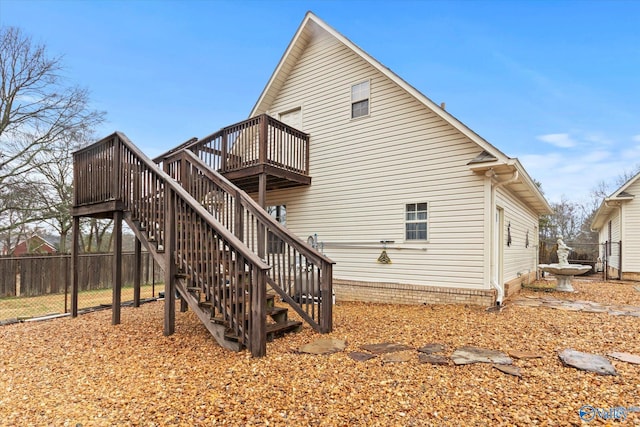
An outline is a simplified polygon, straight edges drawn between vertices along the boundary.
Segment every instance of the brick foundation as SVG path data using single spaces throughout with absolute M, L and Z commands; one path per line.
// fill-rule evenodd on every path
M 536 280 L 536 272 L 534 271 L 529 273 L 521 275 L 521 276 L 511 280 L 505 284 L 505 300 L 519 293 L 523 285 L 527 285 Z
M 484 306 L 491 306 L 495 304 L 496 294 L 495 289 L 484 290 L 417 285 L 390 283 L 364 282 L 343 280 L 334 278 L 333 285 L 337 301 L 356 301 L 397 304 L 468 304 Z
M 622 274 L 622 278 L 623 280 L 640 281 L 640 272 L 623 272 Z

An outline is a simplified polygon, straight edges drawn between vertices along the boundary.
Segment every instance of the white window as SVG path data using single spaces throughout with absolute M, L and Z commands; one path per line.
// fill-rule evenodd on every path
M 267 249 L 268 253 L 272 253 L 279 254 L 284 252 L 284 241 L 280 240 L 276 235 L 269 231 L 267 238 Z M 276 206 L 271 206 L 267 207 L 267 211 L 277 222 L 286 227 L 286 205 L 278 205 Z
M 368 80 L 361 83 L 353 85 L 351 88 L 351 118 L 356 118 L 370 115 L 369 114 L 370 83 Z
M 406 204 L 405 223 L 405 240 L 427 240 L 427 221 L 428 217 L 427 208 L 427 202 L 422 203 L 412 203 Z

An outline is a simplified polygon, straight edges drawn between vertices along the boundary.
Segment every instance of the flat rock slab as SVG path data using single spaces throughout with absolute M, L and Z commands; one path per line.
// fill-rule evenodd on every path
M 301 346 L 298 350 L 298 352 L 303 353 L 320 355 L 321 354 L 329 354 L 338 352 L 343 351 L 346 347 L 346 343 L 344 340 L 334 339 L 320 339 L 314 342 Z
M 493 350 L 469 346 L 465 346 L 455 350 L 451 357 L 451 358 L 456 365 L 459 365 L 475 363 L 490 363 L 502 365 L 511 365 L 513 362 L 509 356 L 501 352 Z
M 415 357 L 415 353 L 406 351 L 400 352 L 395 352 L 383 354 L 381 357 L 384 363 L 401 363 L 409 361 Z
M 493 367 L 494 368 L 506 374 L 514 376 L 521 378 L 522 376 L 520 368 L 516 366 L 510 365 L 498 365 L 494 364 Z
M 403 351 L 407 350 L 411 350 L 412 348 L 403 344 L 395 343 L 380 343 L 376 344 L 370 344 L 362 345 L 361 348 L 375 354 L 382 354 Z
M 418 352 L 424 353 L 426 354 L 439 353 L 444 351 L 446 347 L 442 344 L 434 343 L 430 343 L 418 349 Z
M 566 365 L 585 371 L 592 372 L 601 375 L 618 375 L 615 369 L 611 364 L 608 359 L 603 356 L 577 351 L 570 349 L 564 349 L 559 355 L 560 360 Z
M 359 352 L 349 352 L 349 357 L 354 360 L 362 362 L 369 360 L 376 357 L 377 356 L 369 353 Z
M 434 365 L 450 365 L 450 359 L 444 356 L 440 355 L 421 353 L 417 356 L 420 363 L 426 363 Z
M 609 356 L 622 361 L 625 362 L 633 364 L 640 364 L 640 355 L 630 354 L 632 353 L 616 352 L 606 354 Z
M 536 353 L 525 351 L 509 351 L 509 356 L 515 359 L 531 359 L 542 358 L 542 355 Z

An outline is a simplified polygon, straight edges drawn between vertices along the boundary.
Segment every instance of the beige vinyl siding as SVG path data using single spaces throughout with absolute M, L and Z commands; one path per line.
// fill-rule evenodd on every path
M 538 216 L 503 187 L 498 187 L 496 197 L 496 202 L 498 206 L 504 209 L 504 247 L 503 279 L 505 283 L 522 275 L 535 271 L 537 267 L 537 236 Z M 508 229 L 510 223 L 510 232 L 512 241 L 511 246 L 507 246 Z M 527 230 L 529 234 L 529 244 L 528 249 L 526 246 Z
M 636 180 L 632 185 L 628 187 L 626 191 L 631 194 L 635 195 L 634 199 L 623 204 L 623 222 L 622 229 L 623 255 L 622 266 L 623 272 L 640 272 L 640 184 L 640 180 Z
M 313 184 L 309 187 L 268 192 L 268 205 L 283 204 L 287 206 L 287 227 L 304 240 L 310 235 L 317 234 L 326 254 L 335 261 L 334 276 L 338 279 L 486 289 L 484 250 L 484 178 L 469 171 L 467 163 L 481 151 L 478 146 L 334 38 L 321 36 L 311 40 L 267 110 L 273 116 L 301 106 L 304 130 L 310 134 L 310 173 Z M 405 203 L 428 202 L 428 241 L 405 241 L 404 231 Z M 370 116 L 351 119 L 351 85 L 370 79 Z M 393 264 L 382 265 L 376 262 L 382 251 L 380 240 L 394 240 L 387 252 Z

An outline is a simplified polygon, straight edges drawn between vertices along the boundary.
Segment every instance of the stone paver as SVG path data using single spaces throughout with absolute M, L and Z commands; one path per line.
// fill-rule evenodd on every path
M 426 363 L 434 365 L 450 365 L 451 362 L 449 358 L 441 355 L 421 353 L 417 356 L 420 363 Z
M 354 360 L 362 362 L 369 360 L 376 357 L 377 356 L 369 353 L 359 352 L 349 352 L 349 357 Z
M 343 351 L 346 347 L 346 342 L 342 340 L 336 339 L 320 339 L 310 343 L 302 346 L 297 350 L 301 353 L 316 354 L 329 354 L 338 352 Z
M 523 377 L 522 376 L 521 371 L 519 367 L 511 365 L 502 365 L 494 364 L 493 367 L 494 368 L 506 374 L 518 377 L 519 378 Z
M 508 365 L 512 364 L 512 359 L 504 353 L 494 350 L 468 346 L 457 348 L 451 356 L 451 358 L 456 365 L 476 363 L 486 363 L 503 364 Z
M 508 352 L 509 356 L 515 359 L 531 359 L 542 358 L 543 356 L 537 353 L 530 352 L 524 351 L 519 351 L 516 350 Z
M 629 316 L 640 317 L 640 307 L 628 305 L 606 305 L 595 302 L 578 300 L 576 301 L 568 300 L 564 300 L 546 296 L 539 297 L 535 296 L 526 296 L 514 300 L 513 304 L 518 306 L 533 307 L 538 307 L 556 309 L 566 311 L 577 311 L 591 313 L 607 313 L 611 315 L 622 316 Z
M 426 354 L 439 353 L 444 351 L 446 347 L 445 345 L 437 343 L 431 343 L 419 348 L 418 347 L 418 352 L 424 353 Z
M 620 352 L 613 352 L 606 354 L 609 356 L 622 361 L 625 362 L 633 364 L 640 364 L 640 356 L 638 355 L 628 353 Z
M 395 352 L 409 350 L 413 348 L 406 345 L 397 343 L 379 343 L 375 344 L 370 344 L 362 345 L 361 348 L 375 354 L 382 354 Z
M 564 364 L 582 370 L 596 373 L 600 375 L 608 375 L 617 376 L 617 371 L 606 357 L 594 354 L 577 351 L 570 349 L 564 349 L 559 355 L 559 357 Z

